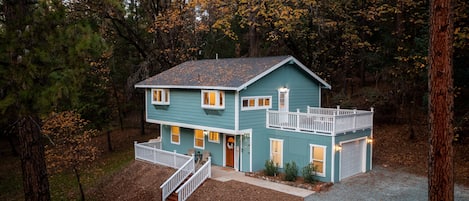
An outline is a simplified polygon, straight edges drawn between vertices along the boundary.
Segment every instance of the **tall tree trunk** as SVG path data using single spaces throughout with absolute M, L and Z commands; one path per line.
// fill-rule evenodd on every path
M 25 200 L 38 201 L 45 201 L 50 199 L 49 185 L 44 152 L 44 148 L 41 142 L 41 135 L 39 126 L 36 121 L 37 118 L 33 118 L 29 116 L 21 118 L 18 125 L 19 130 L 18 137 L 20 144 L 20 155 L 23 179 L 23 185 Z
M 452 123 L 453 119 L 453 81 L 452 76 L 453 72 L 452 67 L 452 40 L 453 28 L 451 16 L 451 0 L 432 0 L 430 10 L 430 28 L 429 73 L 429 109 L 430 139 L 428 185 L 429 185 L 428 192 L 429 200 L 444 200 L 449 201 L 454 200 L 453 146 L 452 145 L 454 134 Z
M 81 182 L 80 175 L 78 170 L 77 167 L 73 167 L 73 170 L 75 174 L 77 181 L 77 182 L 79 186 L 80 195 L 81 201 L 85 201 L 85 196 Z

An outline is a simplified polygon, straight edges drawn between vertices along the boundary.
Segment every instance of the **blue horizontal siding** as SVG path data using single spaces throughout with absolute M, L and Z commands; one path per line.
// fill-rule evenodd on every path
M 234 129 L 234 92 L 230 91 L 225 91 L 225 108 L 222 110 L 209 110 L 201 108 L 201 90 L 194 90 L 172 89 L 170 91 L 170 105 L 164 106 L 155 105 L 151 104 L 151 90 L 147 89 L 146 94 L 147 92 L 147 116 L 149 120 L 155 120 L 181 123 L 227 129 Z
M 180 144 L 171 144 L 171 126 L 167 125 L 162 125 L 162 135 L 161 133 L 162 139 L 162 149 L 169 151 L 175 151 L 182 154 L 187 154 L 189 149 L 193 149 L 197 152 L 203 153 L 203 151 L 209 151 L 212 158 L 212 164 L 223 166 L 223 148 L 222 139 L 223 135 L 220 135 L 220 143 L 209 142 L 207 136 L 204 136 L 205 140 L 205 145 L 204 149 L 199 149 L 194 147 L 194 129 L 180 128 Z

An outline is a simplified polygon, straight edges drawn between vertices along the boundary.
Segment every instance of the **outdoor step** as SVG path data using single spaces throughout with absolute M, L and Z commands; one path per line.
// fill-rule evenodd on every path
M 176 190 L 170 194 L 166 200 L 169 201 L 177 201 L 178 199 L 178 195 L 175 191 L 177 190 L 178 189 L 191 178 L 193 174 L 192 173 L 188 175 L 183 181 L 176 189 Z
M 166 200 L 167 201 L 178 201 L 178 194 L 175 192 L 173 192 L 173 194 L 172 192 Z

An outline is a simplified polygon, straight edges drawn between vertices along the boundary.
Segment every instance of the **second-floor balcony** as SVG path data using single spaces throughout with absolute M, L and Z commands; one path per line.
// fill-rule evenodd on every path
M 269 128 L 293 131 L 314 133 L 334 136 L 337 134 L 372 128 L 373 124 L 373 107 L 370 111 L 351 109 L 341 109 L 340 107 L 334 108 L 324 108 L 310 107 L 308 106 L 306 113 L 296 112 L 284 112 L 267 110 L 266 119 L 266 127 Z

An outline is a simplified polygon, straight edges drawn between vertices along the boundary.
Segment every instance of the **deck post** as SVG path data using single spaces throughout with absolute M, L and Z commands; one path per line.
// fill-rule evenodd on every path
M 297 120 L 296 125 L 296 130 L 299 131 L 300 129 L 300 110 L 301 109 L 297 108 L 297 112 L 296 117 Z
M 354 115 L 353 120 L 353 127 L 355 133 L 356 130 L 356 122 L 357 110 L 356 107 L 353 111 Z
M 334 111 L 333 114 L 333 120 L 332 127 L 332 131 L 331 135 L 334 136 L 335 136 L 336 128 L 336 111 Z

